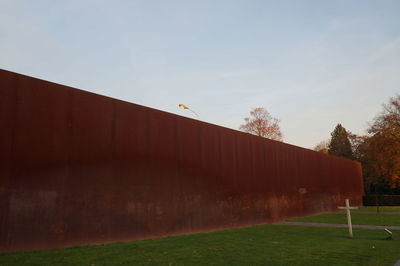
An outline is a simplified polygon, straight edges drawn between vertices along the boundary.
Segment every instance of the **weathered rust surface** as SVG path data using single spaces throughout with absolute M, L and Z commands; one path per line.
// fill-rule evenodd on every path
M 205 231 L 279 221 L 286 218 L 333 210 L 348 197 L 353 205 L 360 205 L 363 192 L 361 168 L 359 163 L 326 155 L 309 150 L 236 131 L 64 86 L 6 71 L 0 71 L 0 252 L 41 249 L 146 238 Z

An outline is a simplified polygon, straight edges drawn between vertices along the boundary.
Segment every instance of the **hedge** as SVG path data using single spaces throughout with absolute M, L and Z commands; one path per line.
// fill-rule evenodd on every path
M 400 206 L 400 195 L 365 195 L 363 198 L 363 205 L 366 206 Z

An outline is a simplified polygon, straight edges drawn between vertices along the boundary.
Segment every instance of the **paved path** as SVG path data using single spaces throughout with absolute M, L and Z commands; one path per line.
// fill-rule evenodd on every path
M 303 222 L 290 222 L 282 221 L 284 222 L 274 223 L 277 225 L 290 225 L 307 226 L 326 227 L 328 227 L 347 228 L 347 224 L 337 224 L 323 223 Z M 391 230 L 400 230 L 400 226 L 387 226 L 369 225 L 353 225 L 352 224 L 353 228 L 372 229 L 386 229 L 384 228 Z

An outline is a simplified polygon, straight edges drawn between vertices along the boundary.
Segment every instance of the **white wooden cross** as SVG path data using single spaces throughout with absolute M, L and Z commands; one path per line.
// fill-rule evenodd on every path
M 349 234 L 350 238 L 353 238 L 352 226 L 350 210 L 353 209 L 358 209 L 358 207 L 351 207 L 349 204 L 349 199 L 345 199 L 346 206 L 344 207 L 338 207 L 338 209 L 345 209 L 347 214 L 347 218 L 348 224 Z

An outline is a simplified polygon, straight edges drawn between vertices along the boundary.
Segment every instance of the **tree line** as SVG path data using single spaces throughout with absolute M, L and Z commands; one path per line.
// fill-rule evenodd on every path
M 352 160 L 359 161 L 362 165 L 365 190 L 366 194 L 400 194 L 400 95 L 396 95 L 383 105 L 382 111 L 371 121 L 365 135 L 360 135 L 354 134 L 347 130 L 339 123 L 331 133 L 331 138 L 317 144 L 313 150 L 327 154 L 346 158 Z M 280 129 L 279 124 L 280 120 L 271 116 L 265 108 L 258 107 L 251 110 L 250 116 L 245 118 L 244 124 L 241 125 L 239 129 L 245 132 L 259 136 L 281 141 L 283 141 L 283 135 Z
M 397 95 L 384 104 L 381 112 L 370 123 L 365 135 L 360 135 L 354 134 L 347 130 L 340 124 L 337 125 L 331 134 L 330 140 L 324 141 L 315 146 L 313 150 L 361 162 L 363 173 L 365 190 L 366 194 L 400 194 L 400 95 Z

